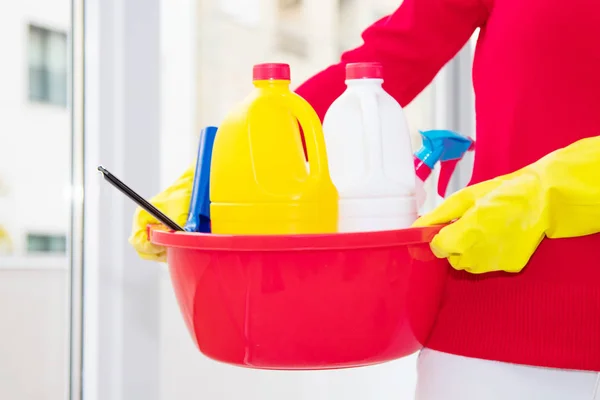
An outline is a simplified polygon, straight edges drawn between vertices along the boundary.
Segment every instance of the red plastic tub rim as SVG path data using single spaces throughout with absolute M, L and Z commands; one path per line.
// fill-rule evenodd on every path
M 426 243 L 430 242 L 443 226 L 439 225 L 429 227 L 409 228 L 400 230 L 369 232 L 302 235 L 226 235 L 168 231 L 149 228 L 150 240 L 153 244 L 170 248 L 177 248 L 200 249 L 214 251 L 271 251 L 276 252 L 293 251 L 336 250 L 373 248 Z

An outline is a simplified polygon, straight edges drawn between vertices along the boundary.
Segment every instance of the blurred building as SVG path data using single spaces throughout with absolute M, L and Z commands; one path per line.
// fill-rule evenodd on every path
M 70 207 L 69 196 L 71 153 L 70 113 L 68 108 L 69 74 L 68 54 L 71 12 L 69 0 L 0 1 L 0 46 L 2 53 L 0 80 L 0 319 L 2 326 L 0 337 L 0 398 L 26 400 L 62 400 L 66 398 L 68 385 L 69 277 L 68 239 L 70 222 Z
M 65 261 L 69 217 L 68 186 L 70 182 L 70 114 L 67 107 L 68 87 L 68 36 L 70 24 L 70 0 L 30 0 L 20 2 L 3 2 L 0 6 L 0 27 L 3 58 L 0 80 L 0 226 L 4 227 L 12 241 L 12 249 L 13 262 L 21 263 L 22 257 L 46 255 L 64 257 Z
M 246 96 L 251 86 L 251 68 L 254 63 L 265 62 L 288 62 L 292 67 L 292 86 L 296 86 L 315 73 L 338 61 L 342 52 L 362 44 L 361 32 L 372 23 L 396 9 L 401 3 L 397 0 L 199 0 L 198 15 L 198 82 L 197 129 L 206 124 L 217 124 L 233 104 Z M 429 95 L 427 91 L 407 109 L 412 132 L 424 128 L 423 124 L 431 120 Z

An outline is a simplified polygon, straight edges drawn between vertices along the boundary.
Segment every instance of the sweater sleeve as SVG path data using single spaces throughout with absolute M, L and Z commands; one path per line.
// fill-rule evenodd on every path
M 331 103 L 345 90 L 345 64 L 353 62 L 381 62 L 384 68 L 384 87 L 402 106 L 406 105 L 430 83 L 438 72 L 466 43 L 477 28 L 484 25 L 488 15 L 488 10 L 482 0 L 404 0 L 401 6 L 392 14 L 378 21 L 363 32 L 363 45 L 355 49 L 345 52 L 341 57 L 341 61 L 317 74 L 298 87 L 296 92 L 310 103 L 322 120 Z

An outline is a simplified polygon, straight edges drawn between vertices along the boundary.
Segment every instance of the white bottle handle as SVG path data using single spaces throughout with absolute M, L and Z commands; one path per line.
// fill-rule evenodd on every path
M 375 93 L 362 93 L 358 96 L 362 115 L 362 121 L 365 134 L 363 139 L 366 153 L 368 176 L 371 179 L 379 177 L 381 180 L 384 176 L 383 144 L 377 96 Z

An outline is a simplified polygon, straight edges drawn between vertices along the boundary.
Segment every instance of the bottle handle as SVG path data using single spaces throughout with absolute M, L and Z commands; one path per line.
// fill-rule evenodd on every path
M 383 159 L 383 145 L 381 128 L 377 100 L 377 95 L 374 93 L 366 93 L 359 95 L 359 102 L 362 115 L 362 121 L 365 134 L 364 141 L 369 174 L 377 173 L 381 176 L 384 170 Z
M 293 93 L 290 95 L 285 95 L 286 100 L 291 111 L 294 116 L 298 121 L 304 134 L 309 166 L 310 167 L 309 176 L 314 177 L 318 177 L 329 174 L 327 155 L 324 145 L 324 140 L 318 140 L 323 137 L 322 125 L 317 114 L 307 101 L 297 94 Z

